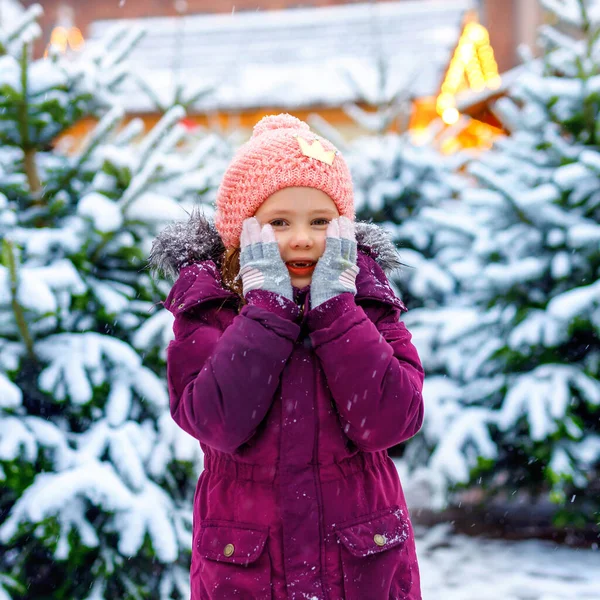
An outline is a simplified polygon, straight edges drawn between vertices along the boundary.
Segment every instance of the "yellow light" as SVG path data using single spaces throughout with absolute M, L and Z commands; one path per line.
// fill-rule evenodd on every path
M 466 27 L 465 32 L 468 36 L 471 41 L 477 44 L 486 44 L 489 40 L 489 36 L 488 32 L 485 27 L 477 23 L 469 23 Z
M 463 67 L 460 69 L 454 69 L 450 72 L 449 73 L 447 78 L 450 85 L 454 85 L 455 86 L 459 84 L 462 79 L 464 71 Z
M 73 26 L 69 31 L 68 35 L 68 39 L 70 47 L 75 51 L 80 51 L 84 45 L 84 38 L 79 28 Z
M 67 30 L 63 27 L 59 27 L 54 28 L 51 34 L 50 42 L 50 46 L 54 46 L 59 48 L 61 52 L 64 52 L 66 49 L 68 41 L 68 35 Z
M 413 142 L 417 145 L 423 145 L 427 143 L 430 139 L 430 135 L 427 130 L 428 129 L 423 128 L 420 128 L 412 130 L 412 136 Z
M 57 49 L 61 53 L 66 53 L 68 47 L 75 51 L 80 51 L 83 47 L 85 43 L 84 38 L 80 29 L 76 27 L 72 27 L 67 30 L 64 26 L 57 26 L 52 31 L 49 44 L 44 54 L 45 59 L 47 57 L 51 48 Z
M 463 63 L 466 64 L 472 59 L 475 48 L 474 44 L 470 43 L 466 43 L 460 47 L 460 58 Z
M 497 89 L 501 82 L 487 29 L 478 23 L 470 22 L 465 25 L 463 32 L 455 49 L 438 96 L 436 100 L 436 111 L 446 125 L 455 125 L 460 120 L 460 113 L 456 107 L 456 95 L 466 89 L 470 89 L 476 92 L 482 92 L 487 87 Z
M 455 80 L 459 81 L 462 77 L 463 72 L 463 68 L 462 67 L 459 69 L 455 67 L 451 67 L 451 69 L 448 74 L 448 79 L 451 81 Z
M 460 146 L 459 140 L 455 137 L 451 137 L 453 138 L 448 138 L 442 141 L 440 145 L 440 148 L 443 154 L 450 154 L 459 150 Z
M 447 93 L 443 93 L 438 96 L 437 101 L 437 107 L 438 111 L 443 112 L 446 108 L 455 107 L 454 95 Z
M 442 115 L 442 119 L 446 124 L 451 125 L 455 124 L 459 119 L 460 115 L 459 111 L 455 107 L 450 107 L 445 109 Z
M 58 26 L 53 29 L 51 36 L 50 43 L 60 45 L 67 42 L 68 36 L 68 32 L 64 27 Z
M 501 85 L 501 77 L 499 76 L 494 76 L 494 77 L 487 79 L 486 83 L 488 88 L 493 89 L 498 89 Z

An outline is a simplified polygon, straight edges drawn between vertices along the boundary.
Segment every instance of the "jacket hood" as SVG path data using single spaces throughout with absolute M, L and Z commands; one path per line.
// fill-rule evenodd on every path
M 148 261 L 149 267 L 152 271 L 163 275 L 175 281 L 183 268 L 195 262 L 211 260 L 220 266 L 225 247 L 213 223 L 204 216 L 199 208 L 195 208 L 187 221 L 179 221 L 165 227 L 153 242 Z M 378 225 L 361 222 L 356 222 L 356 238 L 360 250 L 374 259 L 387 277 L 402 265 L 395 246 L 386 231 Z

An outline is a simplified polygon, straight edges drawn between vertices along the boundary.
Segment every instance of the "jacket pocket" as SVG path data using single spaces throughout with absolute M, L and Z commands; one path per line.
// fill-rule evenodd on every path
M 341 556 L 345 593 L 344 600 L 402 600 L 408 596 L 412 586 L 412 565 L 406 546 L 410 533 L 408 517 L 403 510 L 396 506 L 379 512 L 337 525 L 335 531 L 341 546 Z
M 206 520 L 201 523 L 197 546 L 200 556 L 200 568 L 196 575 L 200 578 L 201 600 L 230 600 L 235 597 L 244 600 L 271 600 L 271 572 L 270 559 L 265 547 L 269 528 L 245 523 L 211 520 Z

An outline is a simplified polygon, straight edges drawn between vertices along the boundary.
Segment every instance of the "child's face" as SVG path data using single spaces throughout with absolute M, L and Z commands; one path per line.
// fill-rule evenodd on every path
M 259 208 L 254 215 L 262 226 L 270 222 L 279 245 L 280 254 L 288 269 L 292 285 L 298 289 L 310 284 L 316 263 L 325 251 L 326 232 L 329 222 L 340 216 L 336 206 L 330 197 L 320 190 L 308 187 L 287 187 L 271 195 Z M 294 267 L 290 262 L 312 262 L 312 266 L 304 268 Z

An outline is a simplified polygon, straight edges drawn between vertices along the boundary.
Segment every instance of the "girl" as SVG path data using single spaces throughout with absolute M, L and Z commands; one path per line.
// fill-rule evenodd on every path
M 399 266 L 394 246 L 376 225 L 355 224 L 351 177 L 343 157 L 331 143 L 312 133 L 306 123 L 286 114 L 263 118 L 229 165 L 218 192 L 214 225 L 195 212 L 187 223 L 170 225 L 153 243 L 150 265 L 178 278 L 164 304 L 175 316 L 173 341 L 168 345 L 167 368 L 171 413 L 178 425 L 200 442 L 206 460 L 195 493 L 191 577 L 191 600 L 358 600 L 420 600 L 420 581 L 412 529 L 398 473 L 386 450 L 416 434 L 423 421 L 423 371 L 409 332 L 398 317 L 406 309 L 391 289 L 384 271 Z

